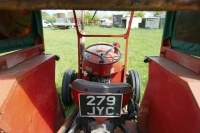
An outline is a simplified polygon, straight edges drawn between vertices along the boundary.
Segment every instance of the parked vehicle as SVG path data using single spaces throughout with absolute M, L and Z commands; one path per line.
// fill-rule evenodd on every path
M 102 23 L 98 26 L 102 27 L 111 28 L 113 26 L 113 22 L 108 19 L 102 19 L 99 21 Z
M 46 28 L 51 28 L 52 26 L 52 24 L 51 23 L 46 21 L 47 20 L 42 20 L 43 27 Z
M 56 22 L 52 25 L 56 28 L 60 28 L 65 29 L 75 28 L 76 25 L 73 17 L 69 18 L 66 18 L 66 17 L 65 13 L 57 13 L 57 15 Z M 80 21 L 78 18 L 77 24 L 78 22 L 78 26 L 80 26 Z

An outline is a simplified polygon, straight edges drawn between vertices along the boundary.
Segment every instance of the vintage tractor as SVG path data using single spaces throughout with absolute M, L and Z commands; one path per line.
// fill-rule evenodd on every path
M 0 133 L 14 133 L 18 132 L 27 133 L 52 133 L 57 132 L 62 133 L 71 132 L 114 132 L 118 133 L 122 132 L 141 133 L 200 133 L 200 59 L 200 4 L 198 0 L 136 0 L 132 1 L 126 0 L 122 1 L 114 0 L 110 1 L 104 0 L 86 0 L 82 1 L 78 0 L 74 1 L 66 0 L 59 1 L 51 0 L 40 1 L 40 0 L 29 1 L 25 0 L 9 0 L 11 1 L 0 0 L 0 107 Z M 130 70 L 126 77 L 128 55 L 120 55 L 120 48 L 118 44 L 97 43 L 85 48 L 84 43 L 80 43 L 82 38 L 95 36 L 82 34 L 77 29 L 78 41 L 78 72 L 71 70 L 66 71 L 62 86 L 71 87 L 63 89 L 62 96 L 63 102 L 68 106 L 74 101 L 79 107 L 75 109 L 69 117 L 65 118 L 62 108 L 60 98 L 56 89 L 55 80 L 55 74 L 56 62 L 59 58 L 55 55 L 46 54 L 45 49 L 43 32 L 41 11 L 37 11 L 44 9 L 62 9 L 85 10 L 97 10 L 136 11 L 147 10 L 166 11 L 165 22 L 159 56 L 153 56 L 146 55 L 144 62 L 148 63 L 149 68 L 148 75 L 148 82 L 138 110 L 139 91 L 139 74 L 134 70 Z M 95 37 L 124 37 L 128 47 L 129 27 L 127 33 L 120 35 L 106 36 L 108 35 L 98 35 Z M 121 64 L 120 57 L 124 57 L 125 64 Z M 142 41 L 141 45 L 146 45 Z
M 126 33 L 121 35 L 91 35 L 81 34 L 78 28 L 76 28 L 78 36 L 78 40 L 84 37 L 120 37 L 126 39 L 125 50 L 124 62 L 122 64 L 122 54 L 120 48 L 120 44 L 117 42 L 110 44 L 103 42 L 96 43 L 88 46 L 85 48 L 84 44 L 78 41 L 78 54 L 79 61 L 78 63 L 79 69 L 78 73 L 71 69 L 67 69 L 63 76 L 62 91 L 62 98 L 65 105 L 71 105 L 74 100 L 79 108 L 79 114 L 77 114 L 76 123 L 73 128 L 67 130 L 73 130 L 74 132 L 83 130 L 85 132 L 93 132 L 97 131 L 102 132 L 114 132 L 117 126 L 121 128 L 123 132 L 124 131 L 129 131 L 128 127 L 124 126 L 126 120 L 134 120 L 137 118 L 137 114 L 139 110 L 140 86 L 140 79 L 137 71 L 131 69 L 127 75 L 126 73 L 128 53 L 128 40 L 133 17 L 134 12 L 132 12 L 130 18 L 129 26 Z M 74 18 L 76 18 L 75 10 L 74 12 Z M 104 128 L 98 128 L 103 126 L 104 124 Z M 125 108 L 126 104 L 128 106 Z
M 98 69 L 113 61 L 112 68 L 117 71 L 122 69 L 117 69 L 122 65 L 115 66 L 115 64 L 120 63 L 120 53 L 119 48 L 114 45 L 109 45 L 105 43 L 100 43 L 94 44 L 82 50 L 79 59 L 81 61 L 78 74 L 79 79 L 73 81 L 70 86 L 72 90 L 72 96 L 76 104 L 79 105 L 79 109 L 75 110 L 71 116 L 66 120 L 59 132 L 102 132 L 149 133 L 175 133 L 200 132 L 200 127 L 199 94 L 200 79 L 199 74 L 200 66 L 199 53 L 200 49 L 199 44 L 199 32 L 195 32 L 198 28 L 199 19 L 192 20 L 200 15 L 199 11 L 175 11 L 166 13 L 166 21 L 164 29 L 160 52 L 160 56 L 149 56 L 145 57 L 144 62 L 149 64 L 149 73 L 148 82 L 144 96 L 140 105 L 139 114 L 135 105 L 138 103 L 139 97 L 137 94 L 137 90 L 139 83 L 138 73 L 133 70 L 128 72 L 126 80 L 129 84 L 122 83 L 125 73 L 126 68 L 124 68 L 121 75 L 123 78 L 117 84 L 113 83 L 115 80 L 115 75 L 111 74 L 107 77 L 106 73 L 112 73 L 112 69 L 108 69 L 104 67 L 103 72 Z M 119 113 L 116 110 L 123 107 L 127 103 L 127 113 L 121 112 L 121 116 L 117 117 Z M 113 105 L 117 103 L 118 94 L 122 94 L 122 97 L 128 98 L 122 100 L 122 106 L 117 106 L 121 104 Z M 78 41 L 82 37 L 91 37 L 91 35 L 83 35 L 78 32 Z M 130 98 L 131 91 L 129 87 L 130 84 L 133 88 L 133 97 Z M 196 27 L 190 28 L 191 24 Z M 111 61 L 106 58 L 112 57 Z M 116 56 L 116 60 L 112 58 Z M 128 92 L 128 96 L 124 94 Z

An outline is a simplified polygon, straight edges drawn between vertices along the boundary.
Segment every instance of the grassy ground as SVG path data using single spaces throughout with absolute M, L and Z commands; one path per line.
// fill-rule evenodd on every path
M 141 83 L 141 97 L 142 97 L 146 86 L 148 74 L 148 64 L 144 63 L 143 62 L 144 56 L 155 56 L 159 55 L 160 45 L 161 40 L 162 36 L 162 29 L 132 29 L 130 33 L 129 43 L 128 60 L 128 70 L 133 69 L 137 70 L 139 72 Z M 70 68 L 76 70 L 77 70 L 77 39 L 76 30 L 74 29 L 68 29 L 64 30 L 52 28 L 44 28 L 44 34 L 46 49 L 46 53 L 49 54 L 53 54 L 58 55 L 60 56 L 60 60 L 56 63 L 56 87 L 60 94 L 61 89 L 62 81 L 63 74 L 65 70 Z M 92 27 L 86 27 L 86 33 L 103 34 L 112 34 L 125 33 L 127 29 L 119 28 L 105 28 L 90 26 Z M 121 45 L 121 50 L 123 54 L 124 52 L 124 47 L 125 41 L 124 39 L 114 38 L 86 38 L 86 44 L 93 44 L 99 42 L 107 42 L 112 44 L 113 42 L 118 41 Z M 66 113 L 68 114 L 75 108 L 75 104 L 71 107 L 66 107 Z

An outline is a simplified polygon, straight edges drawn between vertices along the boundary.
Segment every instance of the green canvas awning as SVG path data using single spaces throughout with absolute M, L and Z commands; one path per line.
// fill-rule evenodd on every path
M 196 56 L 200 56 L 200 32 L 196 32 L 196 31 L 200 31 L 200 11 L 178 11 L 176 12 L 167 12 L 163 36 L 163 40 L 170 38 L 172 47 L 172 49 L 188 54 Z M 174 25 L 174 23 L 180 23 L 177 25 L 175 24 L 175 27 L 173 27 Z
M 1 18 L 0 23 L 0 53 L 9 52 L 7 51 L 17 50 L 29 47 L 34 45 L 34 41 L 37 34 L 43 37 L 43 32 L 42 21 L 41 12 L 39 11 L 16 11 L 0 10 L 0 14 Z

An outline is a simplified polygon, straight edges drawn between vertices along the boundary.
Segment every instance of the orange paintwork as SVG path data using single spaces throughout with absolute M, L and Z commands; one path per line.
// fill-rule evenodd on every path
M 121 61 L 117 62 L 113 64 L 107 65 L 98 65 L 90 63 L 89 62 L 84 60 L 82 64 L 83 64 L 83 70 L 89 73 L 94 74 L 96 73 L 99 77 L 107 76 L 118 72 L 122 71 L 122 68 Z
M 167 58 L 163 57 L 151 57 L 149 65 L 149 78 L 146 90 L 143 99 L 141 103 L 140 109 L 138 117 L 138 126 L 141 133 L 200 133 L 200 108 L 199 110 L 200 100 L 199 96 L 200 92 L 200 79 L 199 75 L 188 69 L 174 62 Z M 198 64 L 200 61 L 199 59 L 197 62 L 192 62 Z M 195 57 L 190 57 L 191 62 L 193 59 Z
M 100 62 L 100 60 L 98 56 L 88 53 L 85 55 L 87 59 L 83 59 L 82 64 L 82 69 L 88 73 L 95 75 L 98 75 L 100 77 L 108 76 L 118 72 L 122 71 L 122 64 L 120 59 L 118 62 L 111 64 L 107 64 L 109 65 Z M 88 47 L 88 51 L 90 51 L 97 54 L 105 53 L 107 51 L 111 48 L 112 48 L 111 46 L 103 45 L 100 44 L 100 45 L 93 46 L 89 48 Z M 105 61 L 106 59 L 107 63 L 111 63 L 115 61 L 114 58 L 115 57 L 119 57 L 119 54 L 113 52 L 115 50 L 111 51 L 105 56 Z M 121 82 L 121 79 L 120 76 L 118 81 Z
M 0 86 L 1 84 L 0 91 L 0 130 L 8 132 L 24 132 L 33 133 L 38 132 L 36 133 L 43 132 L 48 133 L 57 131 L 60 126 L 63 122 L 63 118 L 61 114 L 61 110 L 58 98 L 59 98 L 55 87 L 55 57 L 51 55 L 39 55 L 22 63 L 6 71 L 0 75 Z

